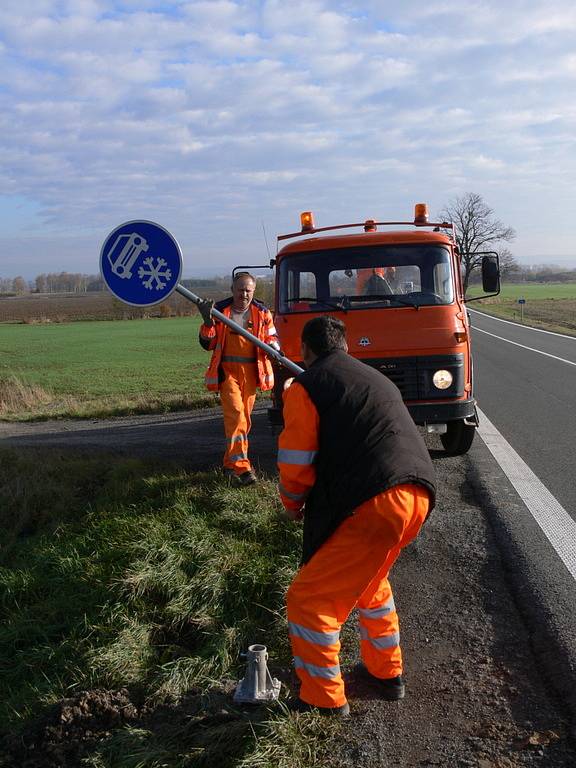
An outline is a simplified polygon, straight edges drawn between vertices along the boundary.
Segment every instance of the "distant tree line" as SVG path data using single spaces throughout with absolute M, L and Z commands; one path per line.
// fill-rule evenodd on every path
M 27 280 L 21 276 L 10 278 L 0 277 L 0 293 L 6 294 L 19 295 L 27 293 L 48 294 L 55 293 L 78 293 L 97 292 L 106 290 L 104 281 L 100 275 L 60 272 L 58 273 L 43 273 L 38 275 L 32 280 Z M 222 278 L 214 277 L 209 279 L 187 280 L 181 280 L 182 284 L 191 289 L 195 286 L 199 287 L 218 288 L 225 284 L 229 288 L 230 277 Z
M 0 277 L 0 293 L 7 293 L 19 295 L 26 293 L 85 293 L 91 291 L 104 291 L 104 284 L 102 278 L 98 275 L 91 275 L 76 273 L 61 272 L 59 273 L 43 273 L 38 275 L 32 280 L 27 280 L 20 275 L 13 278 L 6 278 Z
M 61 272 L 59 273 L 43 273 L 28 281 L 20 275 L 14 278 L 0 278 L 0 295 L 49 294 L 69 293 L 77 294 L 106 291 L 105 283 L 100 275 Z M 227 275 L 208 278 L 194 278 L 182 279 L 180 283 L 192 291 L 204 297 L 218 299 L 230 294 L 231 276 Z M 270 303 L 273 289 L 271 279 L 269 275 L 258 280 L 257 296 L 266 302 Z
M 515 263 L 511 268 L 504 264 L 503 266 L 501 260 L 501 274 L 504 280 L 509 283 L 563 283 L 576 282 L 576 269 L 570 269 L 554 264 L 529 266 Z M 481 274 L 477 272 L 470 277 L 470 284 L 481 283 Z M 502 253 L 500 257 L 502 260 Z

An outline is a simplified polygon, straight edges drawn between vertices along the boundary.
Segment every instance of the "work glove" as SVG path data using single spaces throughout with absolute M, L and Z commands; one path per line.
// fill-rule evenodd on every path
M 211 311 L 214 306 L 214 300 L 207 300 L 203 299 L 198 302 L 197 306 L 200 313 L 206 326 L 211 327 L 214 323 L 214 322 L 211 316 Z

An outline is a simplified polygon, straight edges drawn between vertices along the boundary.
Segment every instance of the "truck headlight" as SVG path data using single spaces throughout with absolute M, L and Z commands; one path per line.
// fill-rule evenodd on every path
M 451 373 L 447 370 L 442 369 L 435 372 L 432 378 L 433 383 L 436 388 L 441 390 L 445 390 L 451 386 L 453 381 L 453 377 Z

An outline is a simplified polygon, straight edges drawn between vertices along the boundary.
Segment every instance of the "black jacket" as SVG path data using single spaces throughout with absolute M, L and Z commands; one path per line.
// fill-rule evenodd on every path
M 435 499 L 434 469 L 426 446 L 405 405 L 397 387 L 385 375 L 341 351 L 336 351 L 318 359 L 296 379 L 307 391 L 319 414 L 319 448 L 316 460 L 317 480 L 305 504 L 303 562 L 307 562 L 314 553 L 347 517 L 362 503 L 393 486 L 409 483 L 419 484 L 430 490 L 432 510 Z

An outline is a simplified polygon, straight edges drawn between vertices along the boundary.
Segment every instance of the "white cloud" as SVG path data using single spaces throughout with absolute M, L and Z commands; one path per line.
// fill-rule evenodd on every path
M 287 170 L 280 171 L 274 170 L 264 171 L 236 173 L 233 176 L 243 182 L 277 186 L 288 182 L 292 182 L 297 179 L 310 174 L 310 171 L 295 170 L 291 171 Z
M 493 157 L 489 157 L 483 154 L 479 154 L 470 158 L 470 164 L 480 169 L 488 171 L 499 171 L 505 168 L 505 163 L 501 160 Z

